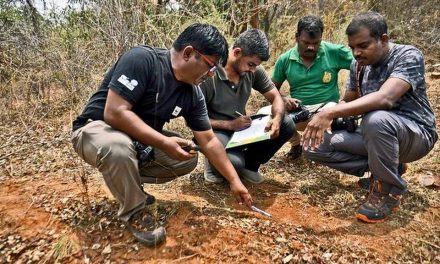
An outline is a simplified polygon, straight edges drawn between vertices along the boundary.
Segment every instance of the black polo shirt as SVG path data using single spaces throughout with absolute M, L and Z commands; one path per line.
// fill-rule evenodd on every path
M 153 48 L 146 46 L 137 46 L 123 54 L 108 72 L 99 88 L 89 100 L 81 115 L 73 122 L 73 130 L 80 128 L 89 120 L 104 120 L 104 109 L 107 98 L 108 90 L 111 89 L 133 105 L 132 111 L 138 115 L 144 122 L 158 131 L 162 130 L 164 124 L 173 118 L 183 116 L 190 128 L 196 131 L 205 131 L 211 128 L 203 95 L 199 87 L 190 85 L 176 80 L 171 66 L 170 51 L 166 49 L 157 48 Z

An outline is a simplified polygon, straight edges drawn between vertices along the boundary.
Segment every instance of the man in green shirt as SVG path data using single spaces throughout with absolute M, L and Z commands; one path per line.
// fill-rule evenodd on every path
M 349 69 L 353 59 L 351 51 L 342 45 L 334 44 L 321 40 L 324 26 L 320 18 L 315 16 L 306 16 L 298 20 L 296 38 L 297 45 L 283 54 L 277 59 L 273 73 L 272 80 L 279 90 L 286 79 L 290 87 L 290 97 L 283 96 L 287 112 L 294 112 L 300 104 L 311 113 L 318 111 L 323 108 L 335 105 L 339 101 L 338 72 L 342 69 Z M 301 156 L 300 136 L 298 132 L 291 138 L 292 147 L 288 154 L 292 160 Z M 296 123 L 296 129 L 302 131 L 307 124 L 307 121 Z M 269 107 L 260 109 L 259 113 L 268 113 Z
M 269 43 L 263 31 L 255 29 L 244 32 L 238 37 L 228 55 L 227 63 L 224 68 L 220 66 L 212 79 L 208 79 L 199 86 L 204 94 L 211 125 L 217 137 L 225 146 L 234 132 L 248 128 L 251 123 L 251 118 L 246 115 L 246 104 L 253 89 L 261 93 L 271 104 L 272 119 L 267 123 L 266 130 L 271 132 L 271 139 L 229 149 L 227 153 L 230 160 L 240 177 L 252 183 L 257 184 L 263 182 L 264 178 L 258 171 L 260 165 L 266 163 L 292 136 L 294 132 L 294 125 L 292 120 L 284 114 L 284 104 L 281 95 L 260 64 L 269 59 Z M 205 180 L 212 183 L 218 183 L 223 181 L 223 176 L 214 169 L 205 158 Z

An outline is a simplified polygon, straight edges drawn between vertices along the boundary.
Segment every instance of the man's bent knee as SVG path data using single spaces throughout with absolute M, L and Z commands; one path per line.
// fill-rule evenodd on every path
M 386 131 L 392 133 L 396 122 L 392 115 L 394 115 L 388 111 L 378 110 L 379 111 L 374 111 L 367 114 L 362 118 L 361 127 L 361 131 L 362 135 L 372 135 Z
M 198 160 L 198 155 L 194 155 L 193 157 L 187 160 L 183 161 L 177 161 L 169 159 L 168 158 L 167 162 L 162 161 L 163 163 L 154 160 L 149 163 L 146 167 L 140 169 L 141 179 L 141 183 L 151 183 L 158 184 L 165 183 L 190 173 L 196 168 Z

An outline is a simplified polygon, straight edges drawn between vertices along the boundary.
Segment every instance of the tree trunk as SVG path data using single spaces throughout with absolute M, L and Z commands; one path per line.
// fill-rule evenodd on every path
M 252 0 L 252 8 L 250 22 L 251 27 L 257 29 L 259 28 L 258 17 L 259 19 L 259 11 L 258 0 Z
M 35 8 L 32 0 L 26 0 L 27 5 L 30 13 L 30 16 L 32 23 L 35 35 L 38 36 L 40 36 L 39 16 L 39 14 L 36 8 Z

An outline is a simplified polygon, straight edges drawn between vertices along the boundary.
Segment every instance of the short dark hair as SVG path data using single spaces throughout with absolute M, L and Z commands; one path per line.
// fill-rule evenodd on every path
M 187 46 L 191 46 L 198 51 L 204 54 L 209 55 L 216 56 L 219 58 L 219 62 L 225 67 L 228 55 L 228 46 L 227 42 L 225 38 L 221 33 L 215 26 L 208 24 L 194 23 L 185 29 L 178 37 L 173 44 L 173 48 L 177 51 L 181 51 Z
M 362 28 L 366 28 L 370 31 L 370 35 L 376 39 L 379 39 L 383 34 L 387 34 L 388 29 L 386 20 L 383 16 L 376 12 L 370 11 L 362 12 L 356 15 L 352 20 L 348 26 L 346 30 L 346 35 L 351 36 L 359 32 Z
M 298 20 L 296 37 L 300 36 L 302 31 L 304 31 L 308 33 L 310 37 L 315 38 L 323 34 L 324 29 L 324 25 L 322 21 L 319 17 L 310 15 L 302 17 L 299 21 Z
M 270 58 L 269 49 L 269 43 L 267 38 L 264 32 L 258 29 L 250 29 L 240 34 L 234 43 L 232 48 L 241 48 L 242 52 L 245 56 L 252 56 L 257 55 L 262 61 L 266 61 Z

